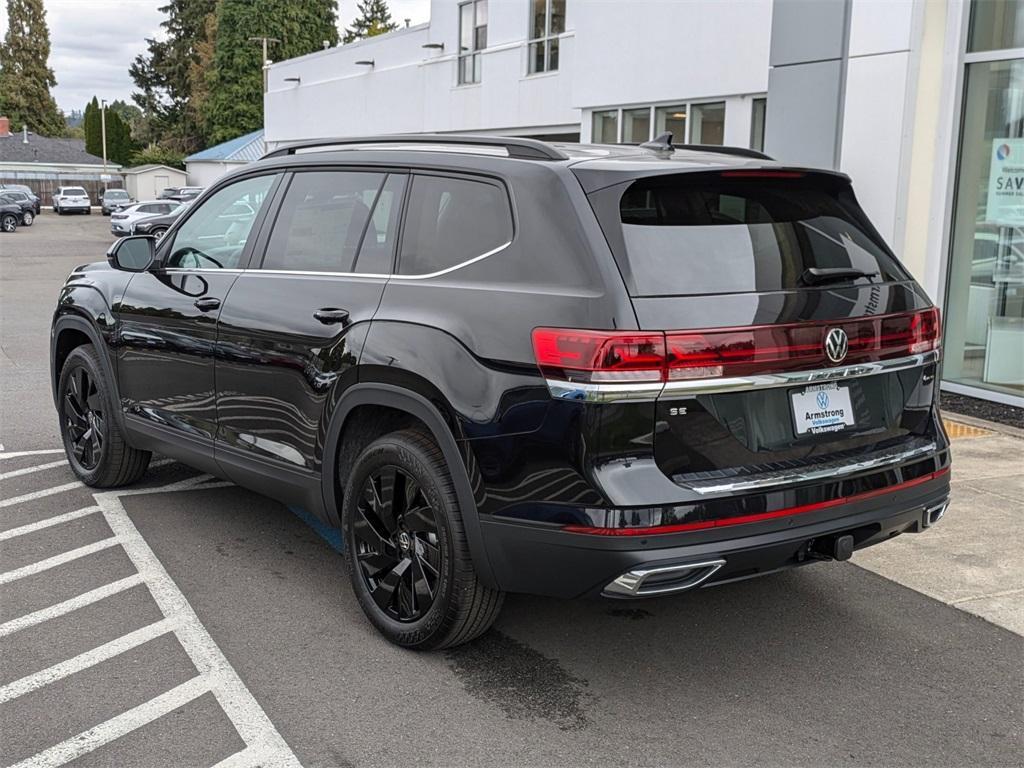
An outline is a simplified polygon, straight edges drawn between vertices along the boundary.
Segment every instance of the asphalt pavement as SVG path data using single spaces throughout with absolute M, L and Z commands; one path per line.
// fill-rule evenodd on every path
M 345 579 L 343 553 L 284 505 L 159 458 L 140 486 L 99 494 L 78 484 L 63 461 L 48 381 L 48 332 L 58 288 L 73 265 L 101 258 L 110 241 L 105 217 L 58 217 L 45 211 L 33 227 L 0 238 L 0 718 L 0 764 L 115 766 L 261 766 L 877 765 L 1021 765 L 1024 639 L 1013 629 L 1017 603 L 1003 603 L 1002 613 L 976 615 L 955 605 L 979 576 L 956 557 L 956 539 L 914 550 L 941 529 L 874 548 L 871 561 L 819 565 L 746 582 L 645 602 L 563 601 L 512 595 L 494 629 L 470 646 L 429 655 L 399 650 L 382 640 L 363 617 Z M 1009 486 L 979 501 L 1009 521 L 1019 517 L 1019 479 L 1011 474 L 983 476 L 962 490 L 965 501 L 997 480 Z M 1008 544 L 989 559 L 1010 593 L 1019 585 L 1019 525 L 1001 536 Z M 932 590 L 926 569 L 905 569 L 923 558 L 947 562 L 954 571 Z M 1003 455 L 1021 444 L 997 443 Z M 975 440 L 1016 440 L 995 434 Z

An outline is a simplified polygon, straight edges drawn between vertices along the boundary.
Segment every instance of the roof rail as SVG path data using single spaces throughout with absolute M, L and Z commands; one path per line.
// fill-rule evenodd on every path
M 318 149 L 329 151 L 333 148 L 343 149 L 348 145 L 420 144 L 504 148 L 511 158 L 532 160 L 557 161 L 569 159 L 567 155 L 547 143 L 534 139 L 484 135 L 462 134 L 402 134 L 380 136 L 314 140 L 294 143 L 274 150 L 264 155 L 264 159 L 292 155 L 304 150 L 314 151 Z

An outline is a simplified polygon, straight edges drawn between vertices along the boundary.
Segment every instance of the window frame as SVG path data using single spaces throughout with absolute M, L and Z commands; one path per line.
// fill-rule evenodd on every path
M 505 180 L 495 176 L 460 172 L 450 172 L 414 169 L 410 169 L 409 178 L 406 184 L 402 207 L 399 236 L 397 240 L 393 265 L 391 279 L 412 281 L 429 279 L 445 275 L 508 249 L 517 240 L 519 227 L 513 194 Z M 508 241 L 495 248 L 435 272 L 413 275 L 400 275 L 402 249 L 404 244 L 410 197 L 416 176 L 429 177 L 449 178 L 480 183 L 488 183 L 502 191 L 507 201 L 512 230 Z
M 544 33 L 539 37 L 532 37 L 533 31 L 533 0 L 529 0 L 528 5 L 526 52 L 526 77 L 548 74 L 559 71 L 559 66 L 552 67 L 550 62 L 551 46 L 551 41 L 560 39 L 564 32 L 552 32 L 552 20 L 554 0 L 545 0 L 545 10 Z M 531 47 L 538 44 L 544 44 L 544 63 L 541 69 L 533 69 L 533 57 L 531 53 Z M 559 51 L 559 65 L 560 65 L 561 51 Z
M 480 3 L 488 3 L 488 0 L 466 0 L 457 5 L 458 30 L 456 64 L 456 81 L 458 86 L 479 85 L 482 79 L 481 52 L 487 49 L 486 39 L 482 48 L 477 48 L 477 30 L 481 27 L 478 23 Z M 470 35 L 471 47 L 464 52 L 462 47 L 463 33 L 463 9 L 467 7 L 472 7 L 472 21 L 470 29 Z M 463 79 L 463 62 L 468 60 L 471 64 L 472 78 L 467 80 Z M 482 26 L 486 29 L 489 23 L 489 6 L 487 12 L 487 23 Z
M 277 207 L 280 202 L 282 180 L 287 174 L 280 169 L 260 169 L 240 176 L 234 176 L 208 189 L 201 199 L 197 199 L 188 209 L 178 216 L 165 235 L 157 245 L 152 271 L 164 273 L 199 273 L 210 272 L 223 274 L 240 273 L 251 265 L 254 253 L 262 253 L 269 234 L 264 225 L 272 212 L 276 214 Z M 229 268 L 171 267 L 164 266 L 181 227 L 211 198 L 220 191 L 234 184 L 265 176 L 271 177 L 272 181 L 267 191 L 265 202 L 257 213 L 245 245 L 236 266 Z

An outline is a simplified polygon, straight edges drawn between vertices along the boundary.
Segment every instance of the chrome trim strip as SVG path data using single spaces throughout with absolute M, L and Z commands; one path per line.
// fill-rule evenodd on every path
M 787 485 L 836 477 L 843 477 L 854 473 L 881 468 L 902 463 L 915 458 L 935 453 L 938 449 L 937 444 L 933 442 L 909 450 L 879 454 L 872 457 L 838 466 L 833 462 L 820 466 L 763 475 L 744 480 L 714 484 L 690 483 L 679 483 L 682 487 L 703 495 L 765 489 L 780 485 Z
M 823 369 L 737 377 L 676 380 L 665 383 L 586 383 L 547 379 L 546 383 L 554 398 L 591 402 L 641 401 L 669 397 L 693 397 L 701 395 L 797 386 L 843 380 L 906 370 L 938 362 L 941 354 L 937 349 L 928 352 L 901 358 Z
M 664 394 L 692 396 L 702 394 L 722 393 L 740 390 L 774 388 L 813 384 L 901 371 L 937 362 L 940 356 L 938 349 L 928 352 L 901 358 L 822 369 L 715 379 L 678 380 L 666 382 Z
M 708 579 L 727 562 L 721 558 L 700 562 L 657 567 L 639 567 L 626 572 L 604 587 L 605 594 L 623 597 L 635 598 L 680 592 L 696 587 Z M 695 574 L 681 582 L 662 587 L 643 588 L 644 582 L 652 576 L 676 573 L 684 574 L 691 573 Z

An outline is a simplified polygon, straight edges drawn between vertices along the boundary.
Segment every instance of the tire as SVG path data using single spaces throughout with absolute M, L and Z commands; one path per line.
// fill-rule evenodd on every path
M 22 224 L 25 226 L 32 226 L 35 217 L 32 211 L 24 211 L 22 219 Z
M 149 234 L 155 238 L 155 240 L 160 241 L 167 230 L 167 227 L 155 227 Z
M 499 614 L 505 594 L 482 585 L 475 573 L 452 479 L 441 450 L 430 437 L 416 430 L 404 430 L 380 437 L 360 454 L 346 486 L 341 521 L 347 548 L 346 561 L 354 593 L 369 621 L 392 643 L 408 649 L 433 650 L 456 646 L 471 641 L 487 630 Z M 412 487 L 414 496 L 407 502 L 405 494 Z
M 125 486 L 136 482 L 146 473 L 151 457 L 151 452 L 134 449 L 127 444 L 114 416 L 116 400 L 93 345 L 85 344 L 74 349 L 68 356 L 61 370 L 58 385 L 58 409 L 62 440 L 71 470 L 87 486 L 105 488 Z
M 55 210 L 58 216 L 62 216 L 64 215 L 64 211 L 59 207 L 58 206 Z
M 6 233 L 12 233 L 16 232 L 18 225 L 18 217 L 10 213 L 0 216 L 0 230 Z
M 85 214 L 87 215 L 91 215 L 91 207 L 85 210 Z

